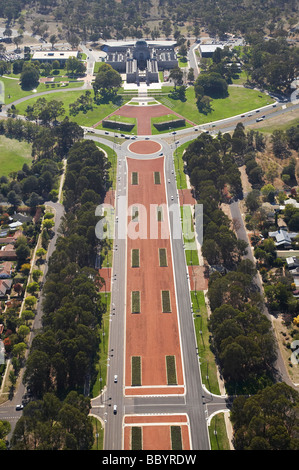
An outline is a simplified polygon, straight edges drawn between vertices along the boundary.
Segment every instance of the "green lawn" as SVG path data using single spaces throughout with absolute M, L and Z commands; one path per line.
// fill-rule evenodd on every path
M 164 97 L 155 96 L 157 100 L 169 107 L 175 112 L 183 116 L 187 119 L 196 124 L 202 124 L 227 118 L 236 115 L 241 114 L 259 107 L 265 106 L 274 102 L 269 96 L 256 90 L 240 87 L 235 87 L 231 86 L 229 89 L 229 96 L 222 99 L 216 99 L 212 101 L 212 105 L 213 111 L 206 115 L 199 113 L 196 105 L 194 87 L 187 88 L 186 93 L 186 101 L 175 100 L 169 97 L 170 96 Z
M 92 450 L 103 450 L 104 446 L 104 428 L 100 420 L 92 416 L 88 418 L 91 420 L 93 428 L 94 439 L 94 443 L 92 447 Z
M 177 188 L 180 189 L 187 189 L 187 182 L 186 175 L 184 171 L 184 162 L 182 158 L 183 154 L 185 150 L 191 143 L 191 141 L 189 141 L 179 146 L 174 153 L 174 163 L 177 181 Z
M 100 121 L 120 107 L 124 102 L 124 101 L 119 98 L 118 104 L 114 104 L 111 102 L 98 105 L 93 103 L 93 109 L 88 111 L 88 113 L 79 112 L 76 116 L 70 116 L 69 115 L 69 105 L 77 100 L 85 91 L 83 90 L 73 91 L 69 91 L 65 90 L 58 93 L 48 94 L 43 97 L 48 101 L 55 100 L 63 102 L 64 108 L 66 112 L 62 119 L 66 116 L 70 117 L 70 120 L 74 121 L 83 126 L 91 126 L 95 124 Z M 36 102 L 39 97 L 35 96 L 18 105 L 17 108 L 19 114 L 25 115 L 25 111 L 28 105 L 32 106 Z
M 102 65 L 106 63 L 104 62 L 96 62 L 94 68 L 94 74 L 96 74 L 99 70 Z
M 186 258 L 186 262 L 188 266 L 199 266 L 199 261 L 197 249 L 195 244 L 196 244 L 194 233 L 194 228 L 192 214 L 190 206 L 181 206 L 182 227 L 183 231 L 184 241 L 187 249 L 185 250 Z M 195 246 L 194 248 L 193 250 L 193 246 Z M 189 250 L 188 248 L 189 245 Z
M 179 67 L 184 68 L 186 68 L 188 66 L 188 62 L 187 58 L 179 57 L 178 58 Z
M 151 118 L 151 129 L 152 135 L 158 135 L 156 134 L 166 133 L 173 129 L 172 127 L 163 131 L 160 131 L 155 128 L 154 124 L 159 123 L 181 119 L 175 114 L 167 114 L 162 116 Z M 187 128 L 192 126 L 190 124 L 186 122 L 186 125 L 181 127 L 175 128 L 175 130 L 179 130 Z
M 242 85 L 247 81 L 247 77 L 245 72 L 243 71 L 242 71 L 238 74 L 238 78 L 232 79 L 232 83 L 235 84 L 242 84 Z
M 211 421 L 209 428 L 209 433 L 211 446 L 211 450 L 230 450 L 230 448 L 226 430 L 225 422 L 224 417 L 224 413 L 219 413 L 214 416 Z
M 98 147 L 105 151 L 108 157 L 108 160 L 111 164 L 111 168 L 110 166 L 109 173 L 110 181 L 112 181 L 112 185 L 113 189 L 116 189 L 116 183 L 117 163 L 117 156 L 116 152 L 109 147 L 101 143 L 95 142 Z
M 5 105 L 9 104 L 17 100 L 31 95 L 33 96 L 37 93 L 39 93 L 53 89 L 60 88 L 59 82 L 54 82 L 52 86 L 52 84 L 48 84 L 40 83 L 35 90 L 37 91 L 29 90 L 22 90 L 19 84 L 19 81 L 17 80 L 1 77 L 1 80 L 4 85 L 5 93 Z M 83 82 L 72 82 L 64 88 L 73 88 L 82 87 Z M 59 80 L 59 76 L 55 78 Z
M 0 136 L 0 176 L 8 176 L 11 172 L 15 172 L 21 170 L 24 163 L 30 165 L 32 160 L 31 153 L 32 145 L 24 141 L 21 142 L 17 140 L 13 139 L 6 138 L 5 136 Z
M 98 129 L 113 132 L 119 132 L 127 134 L 134 135 L 136 134 L 136 128 L 137 120 L 136 118 L 126 117 L 128 116 L 113 115 L 107 120 L 112 121 L 114 121 L 124 123 L 134 124 L 134 128 L 130 131 L 125 131 L 117 129 L 112 129 L 105 127 L 101 126 L 103 125 L 101 124 L 95 128 Z

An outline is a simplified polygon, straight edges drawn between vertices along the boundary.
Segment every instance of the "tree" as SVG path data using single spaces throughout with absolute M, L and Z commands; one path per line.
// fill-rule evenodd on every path
M 287 158 L 289 157 L 291 153 L 288 148 L 286 135 L 285 134 L 282 130 L 274 130 L 271 136 L 272 148 L 274 155 L 278 158 L 282 159 Z
M 108 64 L 103 64 L 100 68 L 96 76 L 96 78 L 93 84 L 93 88 L 96 96 L 100 93 L 103 97 L 107 97 L 115 94 L 117 89 L 121 86 L 122 80 L 120 74 L 115 70 Z
M 30 249 L 27 243 L 27 239 L 25 243 L 18 243 L 18 245 L 16 249 L 16 254 L 19 267 L 20 266 L 25 263 L 25 261 L 29 258 L 30 254 Z
M 199 75 L 195 82 L 195 87 L 201 87 L 203 90 L 203 94 L 204 94 L 212 98 L 223 98 L 228 96 L 228 87 L 226 82 L 220 74 L 214 72 L 208 73 L 210 72 L 204 72 Z
M 49 39 L 50 44 L 51 42 L 52 48 L 53 50 L 54 48 L 54 46 L 57 41 L 57 36 L 54 34 L 52 34 Z
M 281 382 L 265 388 L 249 398 L 241 397 L 237 397 L 234 401 L 231 413 L 231 418 L 234 428 L 234 448 L 237 450 L 255 450 L 259 449 L 266 450 L 294 450 L 298 449 L 297 425 L 297 417 L 299 398 L 298 392 L 283 382 Z
M 169 77 L 172 81 L 173 79 L 175 90 L 178 85 L 182 85 L 183 83 L 183 71 L 178 67 L 174 67 L 170 72 Z
M 26 90 L 30 90 L 37 87 L 39 83 L 39 72 L 37 68 L 33 65 L 29 64 L 24 64 L 21 75 L 20 80 L 22 89 Z
M 249 192 L 246 198 L 246 205 L 247 207 L 250 212 L 255 212 L 260 206 L 260 192 L 257 190 L 251 190 L 253 191 Z
M 8 193 L 7 198 L 8 202 L 16 209 L 21 203 L 22 202 L 20 197 L 18 196 L 14 190 L 13 190 Z
M 192 83 L 193 82 L 195 78 L 194 73 L 194 69 L 191 67 L 188 72 L 188 81 Z

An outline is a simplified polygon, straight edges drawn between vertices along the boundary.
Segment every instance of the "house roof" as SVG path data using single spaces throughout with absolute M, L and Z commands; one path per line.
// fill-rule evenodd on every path
M 299 234 L 295 232 L 287 232 L 286 230 L 280 229 L 278 231 L 274 232 L 269 232 L 269 236 L 275 238 L 276 240 L 276 246 L 287 244 L 291 244 L 293 238 L 294 238 Z
M 285 200 L 284 204 L 290 204 L 297 208 L 299 208 L 299 204 L 295 199 L 291 198 L 290 198 L 286 200 Z
M 10 289 L 13 281 L 10 279 L 6 279 L 4 280 L 0 280 L 0 296 L 5 296 L 6 294 Z

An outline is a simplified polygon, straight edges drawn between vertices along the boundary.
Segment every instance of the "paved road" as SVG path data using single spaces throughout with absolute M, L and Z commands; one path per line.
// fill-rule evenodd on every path
M 126 238 L 122 239 L 116 236 L 114 254 L 110 325 L 111 329 L 109 346 L 110 356 L 109 360 L 107 388 L 102 396 L 92 400 L 92 413 L 100 417 L 105 423 L 105 449 L 114 450 L 122 448 L 122 422 L 124 414 L 153 413 L 151 414 L 187 413 L 190 420 L 192 446 L 194 450 L 210 450 L 207 422 L 208 416 L 217 409 L 226 409 L 227 404 L 225 398 L 212 396 L 204 390 L 201 384 L 199 361 L 197 354 L 193 317 L 191 310 L 190 290 L 181 230 L 179 207 L 177 203 L 177 191 L 173 159 L 174 143 L 170 146 L 159 138 L 157 140 L 163 145 L 163 153 L 166 159 L 165 166 L 165 178 L 171 182 L 166 184 L 168 207 L 174 204 L 176 208 L 171 226 L 171 238 L 180 331 L 182 346 L 186 392 L 186 396 L 124 398 L 124 389 L 125 314 L 126 270 Z M 127 175 L 124 157 L 134 155 L 135 158 L 149 158 L 146 156 L 133 154 L 127 149 L 130 140 L 121 146 L 117 146 L 118 160 L 117 188 L 116 213 L 120 220 L 115 225 L 121 224 L 122 208 L 119 204 L 122 197 L 127 197 Z M 87 138 L 100 142 L 104 139 L 90 134 Z M 113 414 L 113 404 L 117 404 L 118 410 L 117 415 Z M 118 374 L 118 382 L 114 384 L 113 377 Z M 177 236 L 177 227 L 181 236 Z M 109 143 L 111 149 L 114 143 Z
M 17 421 L 23 413 L 16 410 L 16 405 L 22 404 L 23 399 L 26 391 L 22 381 L 25 368 L 22 368 L 19 375 L 17 387 L 13 397 L 0 406 L 0 420 L 6 420 L 10 422 L 11 426 L 11 431 L 7 438 L 10 440 Z M 55 224 L 53 228 L 54 234 L 53 238 L 51 239 L 48 247 L 46 261 L 50 258 L 54 251 L 58 235 L 58 231 L 64 212 L 64 207 L 60 204 L 49 201 L 44 204 L 52 207 L 56 211 L 55 220 Z M 37 311 L 29 338 L 28 345 L 30 349 L 34 337 L 40 329 L 42 325 L 42 308 L 41 308 L 43 297 L 41 293 L 36 308 Z M 43 275 L 42 282 L 45 281 L 48 269 L 48 265 L 46 264 Z M 26 357 L 27 357 L 29 350 L 28 348 Z
M 247 242 L 248 246 L 247 253 L 244 257 L 250 259 L 256 266 L 256 261 L 254 257 L 252 248 L 251 248 L 246 230 L 238 201 L 230 204 L 230 209 L 232 218 L 238 221 L 237 225 L 238 227 L 236 231 L 238 238 Z M 283 381 L 293 388 L 298 389 L 290 379 L 286 369 L 284 361 L 278 346 L 277 351 L 277 359 L 275 365 L 276 372 L 277 376 L 277 380 Z M 254 281 L 263 297 L 264 299 L 264 293 L 263 282 L 258 272 L 254 279 Z M 273 318 L 270 314 L 266 305 L 264 303 L 262 308 L 263 312 L 273 325 Z

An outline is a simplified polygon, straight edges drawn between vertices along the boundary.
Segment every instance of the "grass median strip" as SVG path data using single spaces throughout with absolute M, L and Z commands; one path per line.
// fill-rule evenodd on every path
M 159 259 L 160 267 L 166 267 L 168 266 L 167 261 L 167 252 L 166 248 L 159 248 Z
M 142 450 L 142 428 L 138 426 L 133 426 L 131 429 L 131 450 Z
M 132 291 L 131 298 L 131 312 L 135 314 L 140 313 L 140 292 L 138 291 Z
M 154 180 L 155 184 L 161 184 L 161 177 L 160 172 L 154 172 Z
M 171 356 L 173 355 L 169 356 L 166 356 L 166 364 L 167 384 L 169 385 L 177 385 L 176 365 L 175 356 Z
M 132 172 L 132 177 L 131 181 L 132 185 L 138 185 L 138 172 Z
M 132 266 L 133 268 L 140 267 L 140 262 L 139 249 L 132 249 L 131 256 Z
M 171 446 L 172 450 L 179 451 L 177 450 L 182 450 L 182 438 L 181 427 L 179 426 L 171 426 L 171 430 L 170 428 L 171 434 Z
M 131 361 L 131 375 L 132 373 L 131 380 L 132 386 L 141 386 L 141 357 L 139 356 L 132 356 Z
M 165 313 L 171 313 L 171 307 L 170 296 L 170 292 L 168 291 L 162 291 L 161 296 L 162 294 L 162 312 Z

